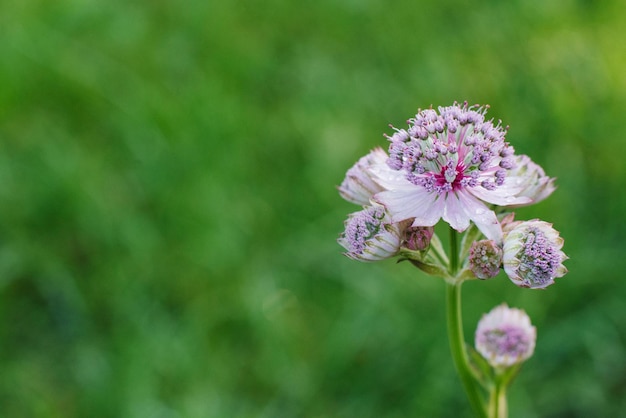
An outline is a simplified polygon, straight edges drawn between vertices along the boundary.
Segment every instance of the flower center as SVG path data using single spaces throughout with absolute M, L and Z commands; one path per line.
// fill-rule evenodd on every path
M 432 109 L 421 111 L 410 121 L 408 130 L 399 129 L 390 137 L 389 156 L 387 163 L 391 169 L 404 171 L 407 180 L 416 185 L 424 187 L 429 192 L 444 193 L 453 192 L 465 187 L 482 187 L 490 191 L 503 185 L 506 174 L 513 166 L 512 158 L 513 150 L 504 140 L 506 129 L 485 120 L 484 115 L 486 109 L 456 105 L 439 109 L 439 113 Z
M 435 175 L 436 182 L 438 187 L 449 189 L 453 191 L 459 189 L 461 186 L 461 181 L 465 178 L 464 173 L 465 167 L 461 164 L 456 164 L 451 160 L 444 166 L 443 166 L 440 173 Z

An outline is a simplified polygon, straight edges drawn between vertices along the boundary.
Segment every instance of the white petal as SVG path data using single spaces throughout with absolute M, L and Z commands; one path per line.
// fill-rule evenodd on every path
M 413 226 L 432 226 L 436 224 L 443 214 L 443 199 L 435 193 L 430 193 L 415 186 L 410 189 L 400 189 L 385 191 L 377 194 L 374 198 L 377 202 L 384 205 L 391 216 L 392 222 L 399 222 L 407 219 L 414 218 Z
M 531 198 L 524 196 L 514 196 L 523 189 L 518 186 L 514 185 L 514 181 L 506 181 L 510 179 L 506 179 L 504 184 L 495 188 L 494 190 L 488 190 L 480 186 L 468 188 L 469 192 L 479 199 L 492 204 L 503 206 L 523 204 L 531 202 Z
M 466 212 L 468 217 L 476 224 L 479 229 L 487 238 L 495 241 L 498 243 L 502 243 L 502 230 L 498 220 L 494 211 L 490 210 L 486 205 L 471 194 L 466 189 L 456 193 L 461 206 Z
M 468 212 L 459 199 L 456 193 L 449 193 L 446 199 L 443 217 L 444 221 L 450 224 L 451 227 L 460 232 L 461 232 L 469 227 L 470 219 Z
M 373 175 L 372 179 L 382 187 L 389 190 L 400 188 L 406 188 L 413 189 L 417 187 L 406 179 L 406 172 L 392 169 L 386 164 L 380 164 L 370 167 L 369 171 Z

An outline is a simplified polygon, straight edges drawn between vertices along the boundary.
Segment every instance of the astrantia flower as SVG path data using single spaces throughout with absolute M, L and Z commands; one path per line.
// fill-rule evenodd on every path
M 505 272 L 516 285 L 526 288 L 544 288 L 554 283 L 554 279 L 562 276 L 567 273 L 567 268 L 562 264 L 568 257 L 561 250 L 564 242 L 557 231 L 552 228 L 552 224 L 538 220 L 514 222 L 505 228 L 503 264 Z
M 502 232 L 494 212 L 486 204 L 505 205 L 521 204 L 531 201 L 528 197 L 516 196 L 522 189 L 520 180 L 509 173 L 515 164 L 514 150 L 505 140 L 506 128 L 485 119 L 486 107 L 470 106 L 466 104 L 423 110 L 410 120 L 408 130 L 398 129 L 390 138 L 388 166 L 393 170 L 387 171 L 373 167 L 378 183 L 387 190 L 377 193 L 374 198 L 386 207 L 394 222 L 414 218 L 413 226 L 434 226 L 441 218 L 459 232 L 464 231 L 472 220 L 488 238 L 500 241 Z
M 508 307 L 505 303 L 496 307 L 482 317 L 478 324 L 475 336 L 475 348 L 495 368 L 508 367 L 525 360 L 533 354 L 536 341 L 536 329 L 532 325 L 528 316 L 523 310 Z
M 552 194 L 557 187 L 554 185 L 555 179 L 545 175 L 543 168 L 535 163 L 526 155 L 517 155 L 514 160 L 515 164 L 515 168 L 511 170 L 511 174 L 518 177 L 523 182 L 519 185 L 524 188 L 516 195 L 528 197 L 531 201 L 523 204 L 507 205 L 513 207 L 525 206 L 531 204 L 537 203 L 543 200 Z
M 472 243 L 470 250 L 468 259 L 470 269 L 478 279 L 488 279 L 494 277 L 499 273 L 502 262 L 503 251 L 494 240 L 480 240 Z
M 377 167 L 381 170 L 385 171 L 388 157 L 384 150 L 378 147 L 362 158 L 353 166 L 347 171 L 346 176 L 342 183 L 338 189 L 341 196 L 347 201 L 361 205 L 369 205 L 370 198 L 375 194 L 385 189 L 372 179 L 373 175 L 371 171 L 371 167 Z
M 348 251 L 344 254 L 350 258 L 362 261 L 376 261 L 395 256 L 400 248 L 404 235 L 404 230 L 408 223 L 392 223 L 385 211 L 384 207 L 376 204 L 366 207 L 361 211 L 350 214 L 345 223 L 345 230 L 337 241 Z

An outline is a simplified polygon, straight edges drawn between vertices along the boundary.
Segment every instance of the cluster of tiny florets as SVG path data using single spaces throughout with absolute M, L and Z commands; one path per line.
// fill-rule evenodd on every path
M 486 107 L 469 106 L 465 103 L 462 107 L 457 104 L 447 107 L 439 107 L 438 112 L 433 109 L 420 110 L 414 118 L 408 120 L 409 129 L 395 129 L 395 134 L 386 138 L 390 141 L 388 165 L 391 169 L 404 171 L 407 180 L 430 191 L 444 193 L 456 190 L 460 188 L 481 186 L 488 190 L 493 190 L 503 184 L 508 170 L 514 167 L 513 148 L 505 142 L 506 129 L 490 120 L 485 120 Z
M 470 249 L 468 260 L 470 269 L 478 279 L 486 279 L 494 277 L 499 273 L 502 262 L 503 251 L 493 240 L 481 240 L 473 243 Z
M 499 328 L 495 328 L 478 335 L 478 344 L 483 344 L 487 352 L 497 353 L 501 355 L 506 355 L 512 358 L 517 358 L 521 357 L 528 352 L 531 345 L 529 334 L 519 327 L 508 325 L 504 325 Z
M 525 360 L 533 354 L 536 341 L 536 330 L 527 314 L 522 309 L 510 308 L 505 304 L 496 307 L 482 317 L 478 324 L 475 335 L 475 345 L 478 352 L 494 367 L 499 368 L 508 367 Z
M 366 242 L 378 233 L 381 227 L 382 221 L 385 216 L 384 208 L 380 206 L 369 206 L 366 210 L 359 212 L 353 216 L 347 221 L 344 235 L 349 245 L 348 250 L 353 253 L 361 253 L 365 250 Z
M 527 233 L 520 256 L 520 264 L 519 268 L 530 282 L 536 284 L 543 284 L 551 280 L 554 276 L 562 261 L 560 251 L 538 228 L 531 228 Z

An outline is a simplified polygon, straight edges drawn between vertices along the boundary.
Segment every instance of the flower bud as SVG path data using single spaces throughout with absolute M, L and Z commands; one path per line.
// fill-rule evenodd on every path
M 535 163 L 526 155 L 518 155 L 514 157 L 515 159 L 515 168 L 510 171 L 510 176 L 518 177 L 520 184 L 523 188 L 517 195 L 517 197 L 527 197 L 532 200 L 527 203 L 520 203 L 508 207 L 520 207 L 540 202 L 552 194 L 557 187 L 554 185 L 555 179 L 545 175 L 543 168 Z
M 494 277 L 499 273 L 502 264 L 503 250 L 492 240 L 483 240 L 473 242 L 470 248 L 469 257 L 469 267 L 476 277 L 480 279 L 488 279 Z
M 383 206 L 377 205 L 367 206 L 361 211 L 350 214 L 345 223 L 345 230 L 340 236 L 337 242 L 347 250 L 344 254 L 350 258 L 361 261 L 377 261 L 395 256 L 400 248 L 402 240 L 404 236 L 404 230 L 407 224 L 406 222 L 397 224 L 391 222 Z
M 406 230 L 404 246 L 409 249 L 415 251 L 420 251 L 424 250 L 428 248 L 431 240 L 434 233 L 434 227 L 410 227 Z
M 478 324 L 475 336 L 475 346 L 477 351 L 495 368 L 509 367 L 527 359 L 533 354 L 536 341 L 536 330 L 527 314 L 522 310 L 514 308 L 509 308 L 505 303 L 496 307 L 482 317 Z
M 509 278 L 518 286 L 526 288 L 544 288 L 554 283 L 555 278 L 561 277 L 567 273 L 567 269 L 562 263 L 568 258 L 561 250 L 564 242 L 557 231 L 552 228 L 552 224 L 538 220 L 530 220 L 532 221 L 514 222 L 505 231 L 503 250 L 503 267 Z
M 385 189 L 373 180 L 373 175 L 370 170 L 373 167 L 380 166 L 386 169 L 387 154 L 382 149 L 378 147 L 362 158 L 353 166 L 347 171 L 346 176 L 342 183 L 338 189 L 341 196 L 347 201 L 361 205 L 369 205 L 371 196 Z

